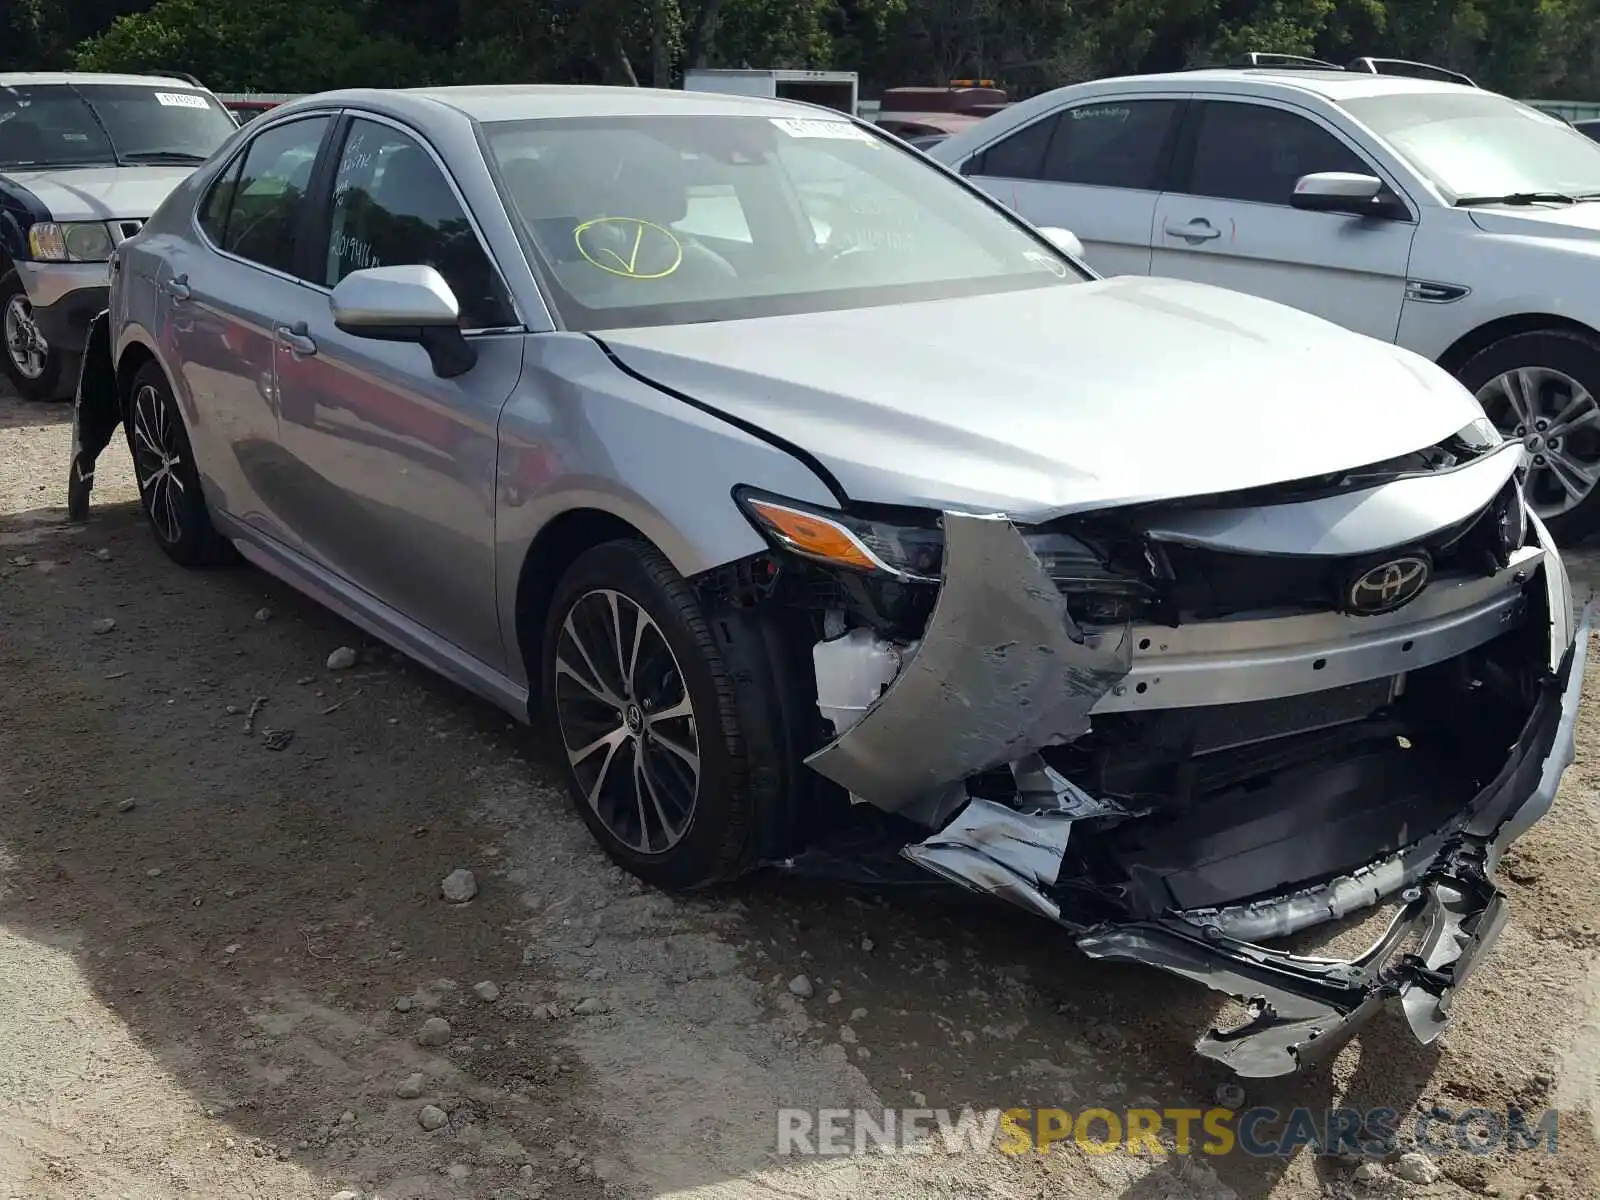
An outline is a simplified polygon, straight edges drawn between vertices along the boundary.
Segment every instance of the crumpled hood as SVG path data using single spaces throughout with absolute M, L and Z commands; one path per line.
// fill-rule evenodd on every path
M 1447 374 L 1421 357 L 1276 303 L 1200 284 L 1129 276 L 1079 284 L 923 304 L 597 333 L 623 365 L 650 380 L 783 438 L 819 460 L 853 500 L 1007 514 L 1034 522 L 1074 510 L 1238 490 L 1370 464 L 1434 444 L 1482 414 L 1474 399 Z
M 37 170 L 12 170 L 4 173 L 4 178 L 28 190 L 46 207 L 54 221 L 130 219 L 147 220 L 162 202 L 196 168 L 186 165 L 151 165 L 131 167 L 52 168 Z

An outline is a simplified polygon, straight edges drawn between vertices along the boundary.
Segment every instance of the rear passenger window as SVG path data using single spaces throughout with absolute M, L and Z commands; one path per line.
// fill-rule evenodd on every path
M 1203 105 L 1188 194 L 1288 206 L 1297 180 L 1304 175 L 1319 172 L 1374 174 L 1374 169 L 1336 137 L 1312 121 L 1279 108 L 1240 102 L 1209 102 Z
M 1063 113 L 1046 154 L 1041 178 L 1047 181 L 1138 190 L 1158 190 L 1179 102 L 1175 100 L 1123 100 L 1081 105 Z
M 263 266 L 290 274 L 294 273 L 295 240 L 315 159 L 328 123 L 328 117 L 313 117 L 288 123 L 263 132 L 250 145 L 237 172 L 231 170 L 215 183 L 202 204 L 201 226 L 224 251 Z
M 1038 179 L 1049 143 L 1058 118 L 1051 116 L 1034 122 L 989 148 L 970 163 L 964 174 L 975 176 L 1021 179 Z
M 214 244 L 221 246 L 225 240 L 227 220 L 243 163 L 244 155 L 239 155 L 213 183 L 203 199 L 199 214 L 199 222 L 202 229 Z
M 460 304 L 462 328 L 477 329 L 507 326 L 516 323 L 509 296 L 449 182 L 432 156 L 410 135 L 384 124 L 358 119 L 351 123 L 335 174 L 331 219 L 323 282 L 331 288 L 353 271 L 383 266 L 429 265 L 440 273 Z

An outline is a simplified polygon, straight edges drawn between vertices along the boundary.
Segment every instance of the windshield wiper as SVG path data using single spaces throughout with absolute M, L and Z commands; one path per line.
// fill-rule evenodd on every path
M 166 162 L 199 164 L 208 160 L 209 156 L 190 152 L 171 150 L 153 150 L 149 151 L 123 152 L 120 156 L 124 162 Z
M 1525 206 L 1543 203 L 1557 203 L 1574 204 L 1600 198 L 1600 193 L 1582 193 L 1576 194 L 1554 191 L 1530 191 L 1494 196 L 1471 196 L 1459 198 L 1455 203 L 1455 207 L 1493 205 Z

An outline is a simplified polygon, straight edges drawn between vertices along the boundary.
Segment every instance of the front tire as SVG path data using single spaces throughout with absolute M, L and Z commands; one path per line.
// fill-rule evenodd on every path
M 25 399 L 36 401 L 60 400 L 69 394 L 77 379 L 69 370 L 76 362 L 76 357 L 48 344 L 36 327 L 32 308 L 18 272 L 13 269 L 0 276 L 0 366 L 13 385 Z
M 180 411 L 160 365 L 149 361 L 136 374 L 124 424 L 144 511 L 155 540 L 168 557 L 185 567 L 215 566 L 233 562 L 238 556 L 231 543 L 215 529 L 205 502 L 193 452 Z
M 1560 544 L 1577 543 L 1600 529 L 1600 379 L 1600 340 L 1584 333 L 1562 330 L 1538 330 L 1508 336 L 1472 356 L 1457 373 L 1505 438 L 1524 442 L 1530 458 L 1524 491 L 1530 506 L 1544 521 Z
M 584 553 L 560 580 L 546 621 L 541 656 L 542 696 L 565 763 L 569 790 L 580 817 L 613 860 L 648 883 L 672 890 L 700 888 L 731 880 L 751 869 L 774 831 L 768 772 L 753 768 L 777 733 L 742 719 L 733 676 L 692 590 L 662 554 L 647 542 L 630 539 L 604 543 Z

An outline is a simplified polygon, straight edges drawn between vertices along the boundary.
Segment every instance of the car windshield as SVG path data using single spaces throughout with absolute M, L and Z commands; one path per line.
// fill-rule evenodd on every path
M 489 123 L 484 130 L 513 214 L 526 231 L 567 328 L 599 329 L 825 311 L 1060 285 L 1086 278 L 1051 247 L 926 161 L 924 157 L 842 119 L 822 117 L 664 116 L 627 118 L 571 118 Z
M 60 83 L 0 87 L 0 168 L 57 167 L 143 163 L 203 163 L 237 126 L 218 102 L 197 89 L 149 85 Z
M 1600 146 L 1558 119 L 1495 93 L 1464 91 L 1444 93 L 1395 94 L 1344 101 L 1343 107 L 1382 138 L 1452 201 L 1555 193 L 1579 198 L 1600 192 Z

